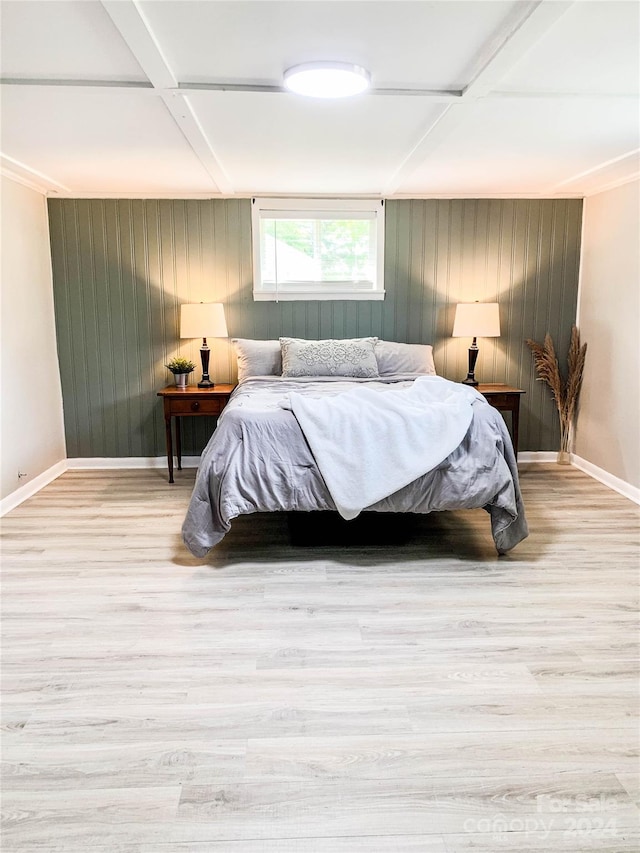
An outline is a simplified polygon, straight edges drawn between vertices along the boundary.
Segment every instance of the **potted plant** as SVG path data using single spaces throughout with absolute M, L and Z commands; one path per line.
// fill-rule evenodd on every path
M 174 376 L 176 387 L 186 387 L 188 382 L 188 375 L 195 369 L 195 364 L 188 359 L 181 357 L 174 357 L 165 366 L 171 371 Z

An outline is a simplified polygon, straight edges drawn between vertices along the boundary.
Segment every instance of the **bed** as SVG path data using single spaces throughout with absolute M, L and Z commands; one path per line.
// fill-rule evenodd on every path
M 321 438 L 326 427 L 337 424 L 341 408 L 348 400 L 363 416 L 368 405 L 415 401 L 417 393 L 433 393 L 434 387 L 459 402 L 463 386 L 434 377 L 432 361 L 426 365 L 423 351 L 418 360 L 407 357 L 407 350 L 385 362 L 379 341 L 367 338 L 377 356 L 376 367 L 363 370 L 348 364 L 317 363 L 317 347 L 312 368 L 282 363 L 275 345 L 294 339 L 258 343 L 264 349 L 270 344 L 269 357 L 243 361 L 242 341 L 238 346 L 239 382 L 201 458 L 194 488 L 182 530 L 184 543 L 195 556 L 202 557 L 227 534 L 235 517 L 256 512 L 339 510 L 345 518 L 352 518 L 362 509 L 378 512 L 421 513 L 449 510 L 483 508 L 489 513 L 493 539 L 500 555 L 510 550 L 528 535 L 514 451 L 502 416 L 476 392 L 470 390 L 461 405 L 467 412 L 467 422 L 461 422 L 458 409 L 442 428 L 441 459 L 418 477 L 398 481 L 407 484 L 360 508 L 345 510 L 323 463 L 302 413 L 324 413 L 329 419 L 318 427 Z M 415 440 L 390 440 L 381 433 L 381 442 L 414 448 L 413 456 L 420 455 Z M 363 465 L 371 473 L 371 459 L 386 457 L 369 448 L 369 461 Z M 409 425 L 408 436 L 417 436 L 415 423 Z M 392 457 L 388 474 L 398 465 Z M 351 450 L 344 456 L 360 457 Z M 342 376 L 349 371 L 360 375 Z

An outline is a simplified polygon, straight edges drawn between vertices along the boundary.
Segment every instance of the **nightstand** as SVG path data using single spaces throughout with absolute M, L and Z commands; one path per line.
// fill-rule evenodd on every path
M 520 397 L 525 391 L 503 384 L 498 383 L 488 384 L 481 383 L 475 387 L 478 392 L 482 394 L 491 405 L 502 413 L 507 412 L 511 412 L 511 428 L 513 448 L 517 459 L 518 447 L 518 433 L 519 419 Z
M 158 396 L 163 397 L 166 437 L 169 483 L 174 483 L 173 470 L 173 449 L 171 419 L 175 418 L 177 468 L 181 471 L 181 439 L 180 418 L 187 416 L 218 416 L 227 404 L 235 386 L 226 384 L 217 384 L 212 388 L 199 388 L 195 385 L 184 388 L 169 386 L 158 392 Z

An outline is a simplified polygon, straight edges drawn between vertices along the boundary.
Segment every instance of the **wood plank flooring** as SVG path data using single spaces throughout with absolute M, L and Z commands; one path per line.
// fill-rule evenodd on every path
M 296 520 L 277 514 L 241 518 L 206 560 L 195 560 L 182 546 L 179 533 L 194 474 L 184 470 L 170 487 L 161 471 L 69 472 L 7 516 L 2 523 L 2 853 L 453 853 L 457 851 L 637 851 L 640 847 L 638 627 L 639 511 L 633 504 L 578 471 L 552 465 L 528 465 L 521 475 L 532 536 L 504 558 L 494 553 L 488 515 L 480 510 L 405 519 L 365 518 L 353 538 L 326 516 L 296 532 Z M 291 545 L 309 533 L 321 546 Z M 388 536 L 406 521 L 401 545 Z

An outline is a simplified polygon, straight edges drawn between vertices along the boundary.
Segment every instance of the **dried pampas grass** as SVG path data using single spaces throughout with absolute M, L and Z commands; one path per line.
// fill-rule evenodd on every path
M 573 324 L 568 355 L 568 370 L 566 382 L 563 380 L 551 336 L 546 334 L 543 346 L 530 338 L 526 340 L 527 345 L 531 348 L 539 380 L 547 382 L 551 389 L 558 411 L 560 420 L 561 440 L 560 452 L 568 453 L 570 449 L 571 427 L 573 422 L 582 383 L 587 344 L 580 345 L 580 336 L 577 327 Z

